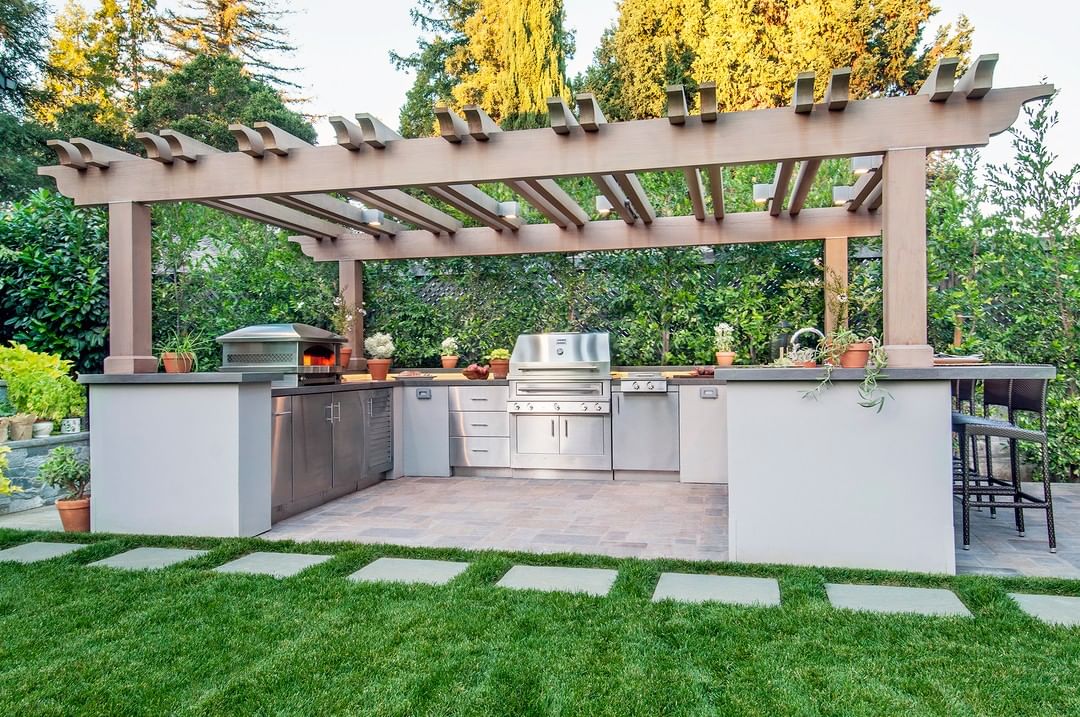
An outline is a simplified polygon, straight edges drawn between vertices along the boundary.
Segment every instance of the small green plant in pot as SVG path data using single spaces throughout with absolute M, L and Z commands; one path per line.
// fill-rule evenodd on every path
M 487 357 L 493 379 L 505 379 L 508 375 L 511 352 L 506 349 L 500 348 L 492 350 Z
M 455 337 L 448 337 L 441 342 L 440 351 L 441 362 L 444 369 L 451 369 L 456 368 L 459 360 L 459 343 Z
M 737 354 L 733 351 L 735 338 L 734 333 L 734 327 L 727 323 L 723 322 L 718 324 L 714 327 L 714 335 L 716 366 L 732 366 Z
M 395 347 L 392 337 L 386 333 L 377 333 L 365 338 L 365 348 L 370 357 L 368 361 L 368 369 L 372 380 L 386 380 L 391 365 Z
M 51 451 L 48 458 L 41 466 L 38 477 L 43 482 L 60 490 L 64 496 L 57 500 L 56 504 L 65 532 L 88 532 L 90 528 L 90 501 L 89 490 L 91 473 L 89 462 L 79 458 L 74 449 L 69 446 L 59 446 Z
M 36 372 L 19 372 L 8 378 L 9 395 L 13 404 L 24 414 L 33 415 L 36 419 L 33 429 L 33 438 L 50 436 L 55 423 L 66 417 L 72 402 L 72 395 L 81 388 L 68 376 L 53 377 L 46 373 Z
M 844 328 L 828 333 L 818 352 L 826 371 L 818 385 L 813 389 L 805 392 L 804 396 L 816 399 L 831 386 L 832 373 L 835 368 L 864 368 L 863 380 L 859 388 L 860 406 L 874 408 L 880 413 L 887 398 L 892 396 L 888 391 L 878 385 L 878 380 L 884 376 L 883 370 L 887 363 L 887 356 L 878 339 L 874 336 L 860 337 L 851 330 Z
M 335 333 L 348 339 L 352 334 L 353 329 L 366 313 L 364 309 L 349 302 L 343 292 L 337 295 L 333 301 L 333 311 L 330 318 L 332 328 Z M 348 367 L 354 349 L 346 343 L 340 349 L 340 366 Z
M 159 360 L 166 373 L 189 373 L 197 370 L 198 361 L 197 357 L 198 352 L 207 350 L 211 343 L 201 335 L 177 331 L 172 331 L 155 349 L 159 355 Z

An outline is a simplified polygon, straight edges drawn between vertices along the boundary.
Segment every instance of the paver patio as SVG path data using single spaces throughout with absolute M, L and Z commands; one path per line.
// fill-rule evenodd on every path
M 449 561 L 416 559 L 390 558 L 379 558 L 349 576 L 348 579 L 355 582 L 383 582 L 420 583 L 432 585 L 444 585 L 469 567 L 469 563 Z
M 209 552 L 204 550 L 178 549 L 150 547 L 140 547 L 90 563 L 90 566 L 108 567 L 129 570 L 146 570 L 159 569 L 203 555 Z
M 551 592 L 562 592 L 583 593 L 594 596 L 606 596 L 619 574 L 617 570 L 590 568 L 527 566 L 515 565 L 496 584 L 501 587 L 515 589 L 527 589 Z
M 834 584 L 830 583 L 825 585 L 829 601 L 834 607 L 861 611 L 892 614 L 899 613 L 908 613 L 935 616 L 961 616 L 970 617 L 971 613 L 953 592 L 944 589 L 854 584 Z
M 215 572 L 228 573 L 259 574 L 268 575 L 278 578 L 290 577 L 308 568 L 333 558 L 329 555 L 315 555 L 294 553 L 254 552 L 214 568 Z
M 672 573 L 666 572 L 661 574 L 652 598 L 653 602 L 669 599 L 681 602 L 718 602 L 741 605 L 780 606 L 780 592 L 777 580 L 772 578 L 762 578 L 730 576 Z

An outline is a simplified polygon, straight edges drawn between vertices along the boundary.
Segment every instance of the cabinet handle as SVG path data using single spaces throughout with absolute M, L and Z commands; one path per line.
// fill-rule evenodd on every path
M 563 421 L 564 429 L 564 437 L 568 437 L 568 421 L 564 419 Z
M 487 449 L 471 449 L 471 452 L 480 453 L 486 453 L 490 451 Z
M 329 404 L 324 407 L 326 417 L 325 421 L 333 423 L 333 404 Z
M 488 427 L 489 424 L 485 423 L 473 423 L 469 426 L 476 427 Z
M 616 399 L 617 413 L 621 413 L 621 393 L 617 394 L 616 395 Z
M 484 402 L 488 401 L 488 398 L 484 397 L 471 397 L 470 400 L 475 401 L 484 401 Z
M 553 438 L 556 434 L 555 433 L 555 420 L 551 418 L 551 435 Z

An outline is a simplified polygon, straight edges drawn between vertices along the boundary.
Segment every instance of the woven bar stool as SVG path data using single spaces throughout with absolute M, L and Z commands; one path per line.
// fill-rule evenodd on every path
M 959 486 L 954 486 L 954 492 L 961 498 L 963 521 L 963 547 L 970 550 L 970 509 L 972 505 L 972 497 L 987 496 L 995 500 L 994 508 L 1014 508 L 1017 532 L 1021 537 L 1025 535 L 1024 510 L 1045 510 L 1047 518 L 1048 541 L 1051 552 L 1056 552 L 1056 541 L 1048 467 L 1047 427 L 1045 406 L 1047 381 L 1043 379 L 1015 379 L 1006 381 L 984 382 L 984 405 L 999 405 L 1002 400 L 1008 409 L 1008 421 L 957 413 L 953 415 L 953 428 L 959 438 L 961 480 Z M 1018 468 L 1018 441 L 1031 441 L 1041 445 L 1043 495 L 1039 497 L 1022 491 Z M 1011 482 L 993 478 L 990 458 L 989 441 L 993 437 L 1009 439 Z M 977 480 L 970 474 L 968 453 L 970 438 L 983 437 L 987 445 L 987 475 Z M 1036 413 L 1039 417 L 1040 430 L 1021 428 L 1016 422 L 1017 412 Z M 1006 396 L 1000 396 L 1003 388 Z

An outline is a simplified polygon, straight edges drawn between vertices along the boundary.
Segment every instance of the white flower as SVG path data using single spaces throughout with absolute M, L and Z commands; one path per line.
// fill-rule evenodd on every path
M 364 345 L 367 352 L 372 358 L 381 359 L 390 359 L 395 351 L 395 347 L 391 336 L 386 333 L 377 333 L 365 339 Z

